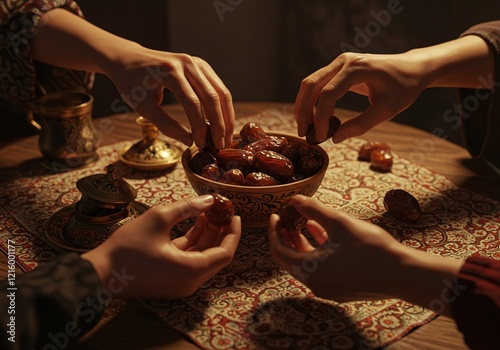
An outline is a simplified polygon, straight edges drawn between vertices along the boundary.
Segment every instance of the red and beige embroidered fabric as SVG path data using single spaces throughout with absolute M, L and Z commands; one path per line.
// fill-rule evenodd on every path
M 398 300 L 391 300 L 338 303 L 317 298 L 303 285 L 279 267 L 270 256 L 266 229 L 245 229 L 234 261 L 190 297 L 172 301 L 151 299 L 138 301 L 144 308 L 153 313 L 172 327 L 188 336 L 201 347 L 207 349 L 233 349 L 262 348 L 369 349 L 387 345 L 435 317 L 432 311 Z M 321 145 L 330 155 L 330 167 L 315 197 L 330 206 L 381 226 L 390 232 L 404 244 L 433 254 L 464 259 L 474 254 L 500 260 L 500 203 L 494 200 L 458 187 L 442 176 L 396 155 L 392 172 L 380 173 L 370 170 L 368 163 L 357 161 L 357 149 L 366 140 L 352 139 L 339 145 L 327 142 Z M 138 190 L 137 200 L 152 206 L 164 204 L 195 195 L 186 178 L 180 164 L 168 171 L 147 173 L 132 169 L 119 162 L 119 153 L 126 144 L 120 143 L 100 148 L 100 160 L 90 167 L 61 174 L 54 174 L 41 167 L 33 168 L 29 165 L 0 179 L 0 247 L 5 251 L 6 239 L 15 239 L 18 245 L 17 262 L 26 271 L 52 259 L 65 251 L 51 244 L 45 237 L 45 223 L 54 212 L 77 201 L 80 194 L 75 186 L 76 180 L 91 174 L 102 172 L 109 163 L 116 163 L 119 174 Z M 392 188 L 400 188 L 412 193 L 419 201 L 425 213 L 416 225 L 400 222 L 385 214 L 383 195 Z M 294 117 L 285 111 L 268 110 L 258 114 L 237 120 L 237 129 L 249 121 L 257 122 L 267 130 L 295 133 Z M 180 235 L 187 231 L 193 221 L 186 221 L 176 227 L 173 234 Z

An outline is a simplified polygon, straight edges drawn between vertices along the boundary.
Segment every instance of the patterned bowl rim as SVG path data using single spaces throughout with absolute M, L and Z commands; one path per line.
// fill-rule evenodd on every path
M 225 184 L 205 178 L 193 172 L 189 166 L 189 161 L 199 150 L 197 146 L 193 145 L 185 150 L 182 155 L 182 166 L 187 176 L 194 178 L 197 182 L 209 187 L 215 187 L 222 191 L 242 193 L 261 193 L 266 191 L 270 192 L 285 191 L 291 188 L 304 186 L 322 180 L 329 165 L 329 157 L 326 151 L 318 145 L 309 145 L 304 138 L 301 138 L 290 134 L 278 132 L 268 132 L 267 134 L 271 136 L 282 136 L 294 143 L 301 143 L 318 151 L 323 156 L 323 164 L 320 170 L 314 175 L 298 181 L 284 184 L 268 186 L 249 186 Z M 233 138 L 240 137 L 239 133 L 234 133 Z

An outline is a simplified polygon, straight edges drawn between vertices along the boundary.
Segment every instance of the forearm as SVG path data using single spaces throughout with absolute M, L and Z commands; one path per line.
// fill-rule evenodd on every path
M 44 14 L 41 19 L 37 33 L 31 41 L 31 46 L 34 60 L 64 68 L 105 74 L 111 64 L 119 59 L 119 53 L 135 50 L 141 46 L 136 43 L 119 37 L 97 27 L 83 19 L 63 9 L 55 9 Z
M 411 50 L 403 54 L 411 61 L 421 62 L 422 76 L 425 81 L 424 85 L 428 87 L 452 87 L 475 88 L 492 88 L 491 79 L 494 69 L 494 61 L 493 54 L 485 41 L 480 37 L 473 35 L 469 35 L 464 37 L 444 43 L 428 47 Z
M 460 260 L 448 258 L 436 255 L 428 254 L 422 251 L 402 246 L 400 256 L 402 273 L 400 282 L 394 293 L 396 297 L 430 309 L 438 313 L 450 315 L 450 305 L 454 298 L 454 292 L 452 288 L 464 262 Z

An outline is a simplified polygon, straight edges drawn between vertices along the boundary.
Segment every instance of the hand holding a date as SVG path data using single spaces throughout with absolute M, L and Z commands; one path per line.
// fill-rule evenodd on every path
M 224 227 L 209 223 L 205 215 L 214 205 L 214 197 L 209 195 L 184 199 L 167 205 L 152 208 L 133 221 L 125 225 L 115 232 L 100 246 L 82 255 L 83 258 L 89 260 L 93 265 L 102 282 L 106 286 L 113 270 L 124 271 L 128 277 L 127 282 L 119 296 L 123 298 L 150 297 L 173 298 L 186 297 L 192 294 L 203 284 L 231 262 L 239 242 L 241 231 L 240 217 L 234 215 Z M 171 229 L 180 222 L 191 217 L 197 217 L 194 225 L 185 235 L 170 240 Z

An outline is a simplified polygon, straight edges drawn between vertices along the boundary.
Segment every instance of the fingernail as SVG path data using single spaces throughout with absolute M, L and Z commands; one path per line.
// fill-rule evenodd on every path
M 191 137 L 190 137 L 186 135 L 182 135 L 179 137 L 179 141 L 187 146 L 191 146 L 192 145 L 192 141 Z
M 222 147 L 219 149 L 225 149 L 225 138 L 223 137 L 222 136 L 219 140 L 219 145 Z
M 333 136 L 333 142 L 337 144 L 342 142 L 348 138 L 348 135 L 344 132 L 338 132 L 340 133 L 335 133 Z
M 191 202 L 194 206 L 199 205 L 203 207 L 201 208 L 205 208 L 208 204 L 209 205 L 213 204 L 214 200 L 214 197 L 210 194 L 206 194 L 208 195 L 203 195 L 198 197 L 194 197 Z

